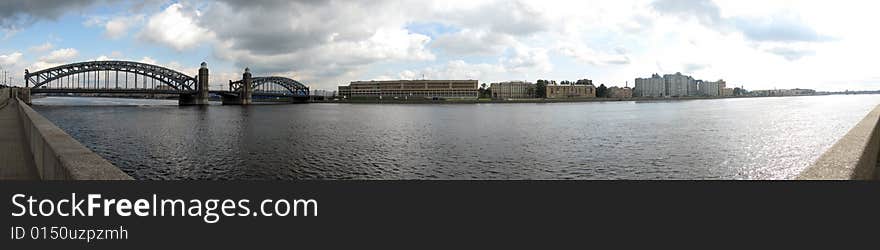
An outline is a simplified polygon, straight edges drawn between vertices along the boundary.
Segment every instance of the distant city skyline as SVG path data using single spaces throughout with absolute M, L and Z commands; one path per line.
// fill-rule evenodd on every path
M 880 35 L 872 31 L 880 17 L 872 12 L 880 7 L 876 1 L 740 1 L 718 0 L 594 1 L 412 1 L 408 0 L 352 1 L 276 1 L 252 3 L 244 1 L 107 1 L 73 0 L 69 1 L 13 0 L 0 2 L 0 66 L 20 81 L 25 67 L 33 71 L 71 62 L 112 59 L 138 61 L 166 66 L 194 76 L 202 60 L 210 64 L 212 88 L 223 88 L 228 80 L 238 79 L 246 66 L 261 75 L 283 75 L 303 81 L 313 89 L 335 90 L 338 86 L 361 80 L 420 79 L 474 79 L 484 83 L 537 79 L 560 80 L 592 79 L 596 85 L 634 86 L 634 78 L 679 72 L 704 80 L 724 79 L 730 87 L 744 86 L 748 89 L 781 89 L 806 88 L 827 91 L 880 90 L 880 75 L 871 59 L 880 57 L 880 51 L 873 47 L 880 42 Z

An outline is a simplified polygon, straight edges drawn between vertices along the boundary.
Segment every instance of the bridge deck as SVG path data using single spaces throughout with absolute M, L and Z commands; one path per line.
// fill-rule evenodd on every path
M 0 180 L 38 180 L 39 178 L 29 148 L 26 143 L 18 109 L 16 101 L 10 100 L 7 105 L 6 97 L 0 97 Z
M 139 89 L 95 88 L 60 88 L 32 88 L 31 91 L 32 94 L 44 93 L 101 93 L 124 94 L 195 94 L 196 91 L 179 90 L 167 89 Z
M 197 91 L 163 89 L 144 89 L 100 88 L 95 89 L 87 88 L 31 88 L 31 94 L 44 94 L 53 93 L 57 94 L 70 93 L 114 94 L 196 94 Z M 300 96 L 289 93 L 269 92 L 263 92 L 255 91 L 252 95 L 274 97 L 308 97 L 306 96 Z M 239 95 L 239 91 L 212 90 L 208 93 L 224 96 Z

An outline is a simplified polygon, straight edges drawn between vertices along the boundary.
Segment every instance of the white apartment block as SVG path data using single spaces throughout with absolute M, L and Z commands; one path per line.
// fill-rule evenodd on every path
M 665 79 L 666 87 L 667 92 L 666 95 L 676 97 L 697 95 L 697 85 L 696 80 L 690 76 L 684 75 L 680 73 L 674 74 L 668 74 L 663 77 Z
M 666 88 L 666 84 L 664 79 L 657 74 L 653 74 L 651 78 L 635 78 L 635 86 L 633 95 L 636 97 L 662 97 L 667 95 Z
M 725 87 L 726 89 L 726 84 L 724 80 L 719 80 L 714 82 L 706 81 L 699 81 L 700 95 L 707 96 L 723 96 Z
M 661 77 L 659 74 L 653 74 L 651 78 L 636 78 L 633 93 L 633 97 L 674 97 L 697 96 L 721 96 L 725 95 L 726 84 L 722 79 L 715 82 L 696 80 L 690 76 L 679 73 L 667 74 Z

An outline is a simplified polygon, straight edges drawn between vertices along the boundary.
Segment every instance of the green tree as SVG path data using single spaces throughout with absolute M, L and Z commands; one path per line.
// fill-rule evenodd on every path
M 575 84 L 578 85 L 592 85 L 592 81 L 588 79 L 579 79 L 581 80 L 577 80 Z
M 599 97 L 603 98 L 608 96 L 608 91 L 607 87 L 603 84 L 601 84 L 596 90 L 596 96 Z
M 491 97 L 491 94 L 489 88 L 488 88 L 486 83 L 482 83 L 480 86 L 478 93 L 479 93 L 479 98 L 487 98 Z
M 538 79 L 540 80 L 537 80 L 535 88 L 535 97 L 540 98 L 546 98 L 546 87 L 548 84 L 549 83 L 545 80 Z

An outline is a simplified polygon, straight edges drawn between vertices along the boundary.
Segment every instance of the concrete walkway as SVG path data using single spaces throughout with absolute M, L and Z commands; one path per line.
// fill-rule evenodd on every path
M 21 123 L 20 116 L 17 105 L 17 101 L 11 100 L 7 103 L 7 97 L 0 97 L 0 180 L 37 180 L 39 179 L 33 159 L 29 149 L 25 143 L 24 132 Z

